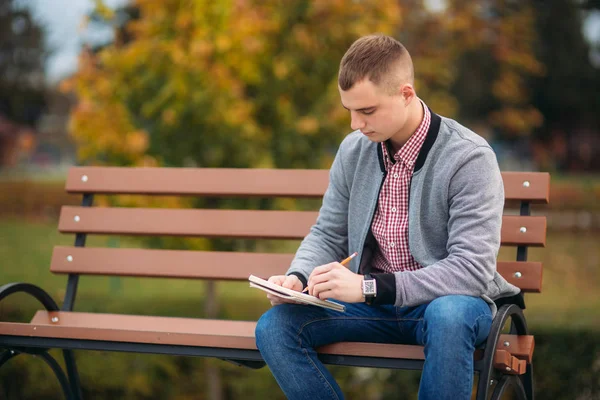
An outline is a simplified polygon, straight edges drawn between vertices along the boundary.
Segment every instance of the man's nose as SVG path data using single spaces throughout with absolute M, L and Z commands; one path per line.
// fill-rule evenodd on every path
M 364 119 L 360 118 L 360 117 L 357 112 L 352 112 L 351 115 L 351 128 L 352 130 L 356 130 L 364 128 L 365 124 L 365 123 Z

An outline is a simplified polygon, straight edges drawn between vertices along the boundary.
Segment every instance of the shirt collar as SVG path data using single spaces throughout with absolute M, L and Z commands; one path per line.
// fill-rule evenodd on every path
M 383 154 L 384 162 L 387 170 L 391 169 L 396 161 L 400 161 L 409 167 L 414 167 L 418 155 L 427 135 L 431 121 L 431 113 L 425 103 L 419 98 L 424 111 L 424 115 L 422 121 L 406 143 L 394 154 L 394 162 L 390 159 L 389 155 L 392 150 L 391 145 L 386 141 L 381 143 Z

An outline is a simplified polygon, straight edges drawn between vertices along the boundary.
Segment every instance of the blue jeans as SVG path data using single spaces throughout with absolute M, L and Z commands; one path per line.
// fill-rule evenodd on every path
M 425 361 L 420 384 L 419 399 L 450 399 L 455 400 L 470 399 L 473 385 L 473 353 L 475 348 L 487 339 L 492 321 L 492 315 L 488 304 L 480 298 L 455 295 L 438 298 L 427 304 L 414 307 L 370 306 L 363 303 L 347 304 L 345 313 L 305 305 L 285 304 L 273 307 L 259 319 L 256 329 L 256 341 L 260 352 L 288 399 L 343 399 L 342 391 L 330 373 L 318 359 L 315 348 L 327 344 L 344 341 L 413 344 L 424 345 Z

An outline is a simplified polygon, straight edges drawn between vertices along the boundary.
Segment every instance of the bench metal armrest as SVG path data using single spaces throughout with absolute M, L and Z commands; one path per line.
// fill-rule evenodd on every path
M 494 371 L 493 363 L 497 345 L 504 326 L 510 318 L 513 328 L 511 333 L 518 335 L 528 335 L 528 330 L 525 318 L 522 309 L 518 306 L 514 304 L 505 304 L 499 308 L 497 313 L 493 321 L 485 347 L 483 359 L 483 366 L 480 372 L 478 387 L 478 398 L 487 398 L 490 379 L 497 375 Z M 530 375 L 531 365 L 527 365 L 527 374 Z M 527 393 L 531 392 L 531 388 L 529 384 L 525 391 Z
M 49 294 L 45 291 L 39 287 L 35 285 L 27 283 L 10 283 L 0 287 L 0 301 L 12 294 L 20 292 L 26 293 L 36 298 L 45 307 L 47 311 L 59 311 L 59 307 Z
M 516 332 L 510 332 L 519 335 L 528 335 L 528 330 L 526 321 L 522 310 L 517 304 L 505 304 L 499 308 L 496 316 L 495 317 L 490 330 L 490 337 L 495 336 L 494 345 L 498 338 L 502 329 L 510 317 Z M 488 344 L 490 344 L 488 337 Z

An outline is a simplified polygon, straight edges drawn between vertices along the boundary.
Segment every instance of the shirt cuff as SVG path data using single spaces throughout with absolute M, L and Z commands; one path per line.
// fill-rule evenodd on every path
M 396 288 L 395 275 L 392 273 L 381 273 L 379 274 L 372 274 L 373 278 L 376 282 L 377 293 L 373 301 L 372 305 L 380 305 L 395 304 L 396 296 Z
M 292 272 L 287 276 L 292 275 L 294 275 L 298 277 L 301 282 L 303 286 L 302 288 L 303 290 L 306 288 L 307 284 L 307 280 L 305 276 L 298 272 Z

